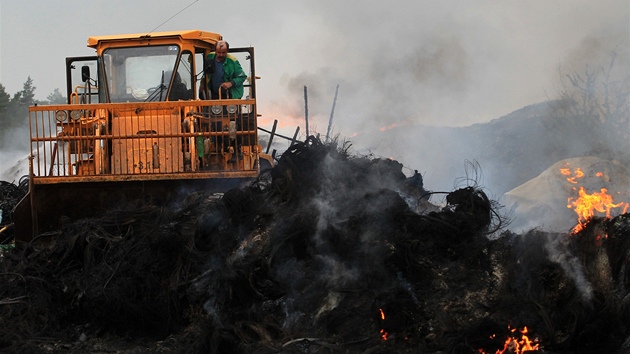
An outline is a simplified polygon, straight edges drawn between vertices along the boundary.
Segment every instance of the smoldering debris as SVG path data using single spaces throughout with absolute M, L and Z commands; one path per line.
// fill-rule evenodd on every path
M 4 181 L 0 181 L 0 245 L 5 245 L 11 243 L 13 240 L 13 228 L 12 211 L 19 202 L 28 192 L 28 177 L 20 179 L 18 185 Z
M 170 206 L 159 206 L 140 201 L 92 218 L 66 222 L 57 233 L 41 235 L 27 245 L 18 244 L 0 257 L 0 346 L 3 350 L 74 353 L 115 351 L 121 353 L 158 352 L 210 353 L 473 353 L 518 352 L 515 344 L 526 336 L 538 352 L 565 353 L 612 353 L 630 349 L 630 271 L 630 215 L 625 214 L 612 219 L 593 219 L 578 235 L 544 233 L 536 230 L 520 235 L 505 231 L 497 238 L 488 239 L 487 234 L 500 228 L 503 221 L 495 205 L 479 187 L 471 186 L 449 192 L 444 207 L 430 204 L 430 192 L 407 179 L 397 161 L 351 156 L 348 145 L 323 144 L 313 137 L 286 150 L 275 167 L 246 188 L 231 190 L 220 198 L 197 192 Z

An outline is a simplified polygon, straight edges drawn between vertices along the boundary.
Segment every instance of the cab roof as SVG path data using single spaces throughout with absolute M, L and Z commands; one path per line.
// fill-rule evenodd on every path
M 87 43 L 88 47 L 96 48 L 100 43 L 117 42 L 127 40 L 135 40 L 174 37 L 179 37 L 183 40 L 200 40 L 214 44 L 223 38 L 220 34 L 216 33 L 199 30 L 185 30 L 183 31 L 151 32 L 149 33 L 124 34 L 116 35 L 94 36 L 89 37 Z

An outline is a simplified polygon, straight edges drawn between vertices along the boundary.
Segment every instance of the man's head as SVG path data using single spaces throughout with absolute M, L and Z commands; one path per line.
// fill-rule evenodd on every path
M 225 41 L 218 41 L 216 45 L 216 51 L 215 49 L 216 55 L 216 59 L 218 62 L 222 62 L 226 59 L 229 48 L 229 44 Z

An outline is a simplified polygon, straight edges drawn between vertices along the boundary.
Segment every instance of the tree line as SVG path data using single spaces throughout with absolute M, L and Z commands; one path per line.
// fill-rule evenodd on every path
M 11 96 L 7 91 L 4 85 L 0 84 L 0 121 L 1 125 L 0 132 L 0 149 L 26 147 L 28 142 L 28 136 L 24 136 L 23 139 L 8 139 L 18 131 L 24 131 L 28 126 L 28 107 L 37 104 L 63 104 L 68 103 L 66 99 L 61 93 L 59 89 L 56 89 L 46 97 L 48 99 L 43 101 L 35 99 L 35 92 L 36 88 L 30 75 L 23 85 L 22 89 Z M 20 146 L 11 146 L 16 143 Z

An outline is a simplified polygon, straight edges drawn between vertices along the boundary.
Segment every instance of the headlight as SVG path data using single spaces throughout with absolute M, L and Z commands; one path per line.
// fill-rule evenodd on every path
M 227 108 L 227 110 L 229 114 L 233 114 L 236 113 L 237 109 L 237 106 L 235 105 L 228 105 Z
M 66 111 L 62 110 L 56 111 L 55 118 L 58 123 L 62 123 L 67 122 L 68 115 Z
M 224 107 L 217 105 L 213 106 L 211 106 L 211 110 L 212 114 L 219 115 L 222 113 L 223 109 L 222 108 Z
M 78 110 L 74 110 L 70 112 L 70 114 L 71 118 L 75 121 L 78 121 L 81 117 L 81 112 Z

